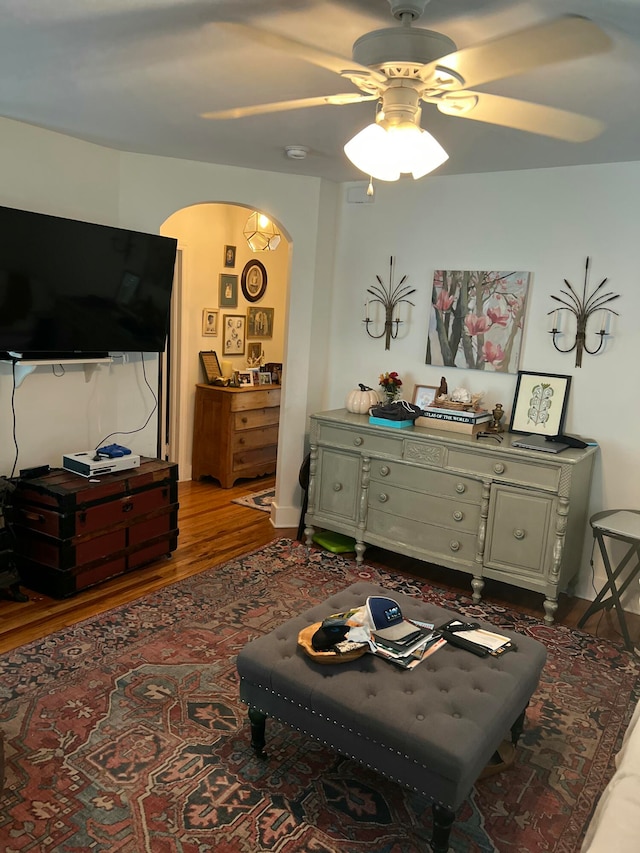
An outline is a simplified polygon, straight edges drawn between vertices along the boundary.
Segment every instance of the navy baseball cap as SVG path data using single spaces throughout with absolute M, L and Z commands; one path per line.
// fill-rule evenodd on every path
M 392 640 L 397 639 L 407 634 L 407 627 L 398 602 L 390 598 L 379 596 L 368 596 L 366 603 L 367 613 L 373 632 L 383 638 Z

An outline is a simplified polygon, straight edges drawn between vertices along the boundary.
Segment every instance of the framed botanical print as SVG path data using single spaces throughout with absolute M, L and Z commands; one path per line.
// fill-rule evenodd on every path
M 219 289 L 219 306 L 225 308 L 237 308 L 238 304 L 238 276 L 234 274 L 220 274 Z
M 246 317 L 243 315 L 224 315 L 223 322 L 223 356 L 240 355 L 244 355 L 245 351 L 246 337 Z
M 273 336 L 274 314 L 274 308 L 248 307 L 247 314 L 248 336 L 255 338 L 270 338 Z
M 519 371 L 509 429 L 515 433 L 537 434 L 552 437 L 562 434 L 566 415 L 571 376 Z
M 260 300 L 266 291 L 267 283 L 267 271 L 263 264 L 258 260 L 252 259 L 244 267 L 241 278 L 241 286 L 243 294 L 246 300 L 250 302 L 256 302 Z

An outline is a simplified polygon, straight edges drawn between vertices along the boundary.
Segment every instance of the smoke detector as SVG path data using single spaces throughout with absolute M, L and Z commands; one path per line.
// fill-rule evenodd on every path
M 285 147 L 285 152 L 287 157 L 294 160 L 301 160 L 305 159 L 307 155 L 309 150 L 307 147 L 299 145 L 291 145 Z

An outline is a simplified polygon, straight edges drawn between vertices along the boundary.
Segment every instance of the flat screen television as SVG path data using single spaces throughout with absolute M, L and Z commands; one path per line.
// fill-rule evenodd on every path
M 18 354 L 25 358 L 76 358 L 105 355 L 110 352 L 164 352 L 169 323 L 171 297 L 177 241 L 171 238 L 0 206 L 0 354 Z

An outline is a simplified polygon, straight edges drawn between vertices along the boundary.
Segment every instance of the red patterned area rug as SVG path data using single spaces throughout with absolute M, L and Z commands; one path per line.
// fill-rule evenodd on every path
M 433 588 L 428 583 L 368 565 L 357 568 L 353 560 L 281 539 L 265 548 L 47 637 L 0 657 L 0 726 L 5 733 L 6 782 L 0 805 L 0 849 L 6 853 L 111 851 L 115 853 L 302 853 L 425 853 L 431 827 L 431 808 L 425 800 L 277 722 L 268 723 L 269 760 L 258 759 L 250 749 L 246 709 L 239 701 L 235 657 L 245 643 L 360 578 L 529 634 L 547 646 L 550 657 L 529 708 L 527 724 L 512 768 L 479 782 L 459 812 L 450 837 L 455 853 L 576 853 L 596 801 L 613 771 L 613 759 L 640 693 L 640 664 L 627 651 L 572 629 L 545 626 L 533 618 L 487 603 L 474 606 L 469 598 Z

